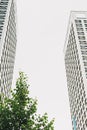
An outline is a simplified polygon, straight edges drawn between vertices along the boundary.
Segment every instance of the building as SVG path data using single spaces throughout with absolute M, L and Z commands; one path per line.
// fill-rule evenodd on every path
M 0 0 L 0 92 L 2 96 L 3 97 L 7 96 L 8 97 L 10 96 L 10 92 L 11 88 L 13 75 L 14 63 L 15 58 L 16 44 L 17 41 L 16 36 L 16 23 L 15 2 L 14 0 Z
M 72 129 L 75 130 L 87 130 L 87 12 L 83 11 L 85 12 L 76 11 L 72 11 L 70 15 L 69 23 L 67 32 L 65 45 L 64 49 L 65 61 L 66 74 L 67 80 L 68 91 L 70 106 L 71 117 L 72 123 Z

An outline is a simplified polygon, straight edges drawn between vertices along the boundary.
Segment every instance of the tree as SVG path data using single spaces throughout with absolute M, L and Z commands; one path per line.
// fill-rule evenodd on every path
M 18 78 L 16 83 L 16 87 L 11 93 L 12 96 L 9 98 L 5 98 L 4 101 L 0 98 L 0 130 L 54 130 L 54 119 L 49 122 L 48 120 L 48 116 L 46 112 L 43 116 L 37 114 L 37 100 L 30 97 L 29 96 L 29 89 L 28 91 L 29 85 L 27 81 L 27 76 L 22 72 L 19 73 L 19 78 Z

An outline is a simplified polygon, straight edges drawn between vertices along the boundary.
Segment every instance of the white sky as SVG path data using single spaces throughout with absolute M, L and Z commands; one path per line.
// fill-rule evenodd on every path
M 72 130 L 69 103 L 67 88 L 66 78 L 65 71 L 64 57 L 63 50 L 65 39 L 68 23 L 69 18 L 70 10 L 82 10 L 86 11 L 87 9 L 87 0 L 55 0 L 17 0 L 17 8 L 18 34 L 18 38 L 16 56 L 15 64 L 14 77 L 14 81 L 17 76 L 19 71 L 23 71 L 28 75 L 30 84 L 30 92 L 32 97 L 37 97 L 38 101 L 38 112 L 42 114 L 46 112 L 47 112 L 50 118 L 56 117 L 55 118 L 55 130 Z

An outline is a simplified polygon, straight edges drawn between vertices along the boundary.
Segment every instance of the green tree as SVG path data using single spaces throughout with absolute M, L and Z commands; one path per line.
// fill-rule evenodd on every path
M 11 93 L 11 97 L 9 98 L 5 98 L 4 101 L 0 98 L 0 130 L 54 130 L 54 119 L 49 122 L 48 120 L 48 116 L 46 112 L 43 116 L 37 114 L 37 100 L 30 97 L 29 96 L 29 89 L 28 91 L 29 85 L 27 81 L 27 76 L 22 72 L 19 73 L 19 78 L 18 78 L 16 83 L 16 87 Z

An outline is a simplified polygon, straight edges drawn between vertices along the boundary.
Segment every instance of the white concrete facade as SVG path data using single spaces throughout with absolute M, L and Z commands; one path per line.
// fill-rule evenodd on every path
M 87 130 L 87 12 L 83 11 L 84 12 L 78 11 L 72 11 L 70 15 L 68 28 L 66 38 L 65 47 L 64 45 L 65 63 L 66 71 L 67 81 L 68 91 L 70 104 L 71 118 L 72 122 L 72 126 L 73 130 Z
M 10 96 L 11 86 L 12 85 L 13 73 L 15 57 L 16 45 L 17 40 L 16 35 L 16 18 L 15 5 L 15 1 L 13 0 L 1 0 L 0 3 L 0 92 L 2 96 L 3 97 L 7 96 L 8 97 Z

